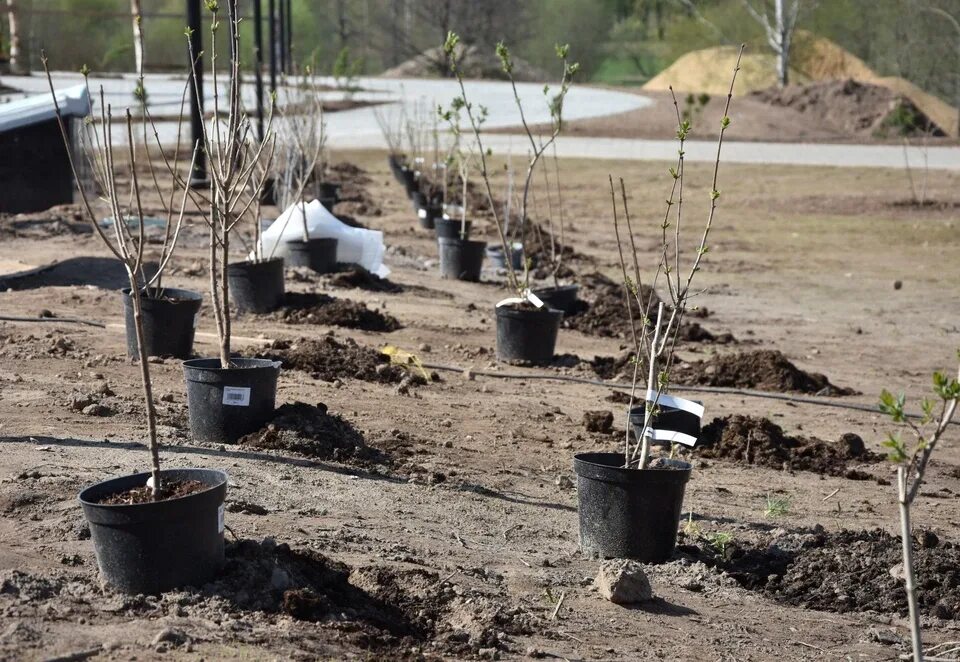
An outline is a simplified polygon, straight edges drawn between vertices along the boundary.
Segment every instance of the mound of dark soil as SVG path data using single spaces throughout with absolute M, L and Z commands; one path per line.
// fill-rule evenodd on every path
M 339 416 L 328 413 L 326 405 L 320 403 L 314 406 L 299 402 L 283 405 L 276 410 L 270 422 L 262 429 L 242 437 L 238 444 L 255 448 L 289 451 L 315 458 L 363 465 L 388 463 L 388 458 L 378 450 L 367 446 L 361 433 L 350 423 Z
M 794 392 L 833 396 L 857 394 L 855 390 L 835 386 L 822 374 L 805 372 L 794 365 L 779 350 L 756 350 L 756 351 L 714 356 L 707 360 L 701 360 L 676 367 L 672 376 L 680 384 L 754 389 L 779 392 Z
M 837 442 L 831 443 L 815 439 L 796 438 L 785 435 L 780 427 L 766 418 L 738 415 L 730 415 L 722 418 L 717 418 L 703 427 L 697 444 L 693 452 L 699 457 L 728 460 L 741 464 L 762 466 L 776 469 L 799 470 L 855 479 L 873 479 L 872 475 L 848 467 L 852 464 L 859 465 L 881 461 L 883 456 L 865 449 L 864 442 L 858 435 L 850 433 L 842 435 Z
M 681 551 L 693 554 L 709 565 L 722 569 L 747 588 L 760 591 L 779 601 L 806 608 L 842 613 L 871 611 L 907 615 L 907 603 L 903 580 L 894 576 L 902 560 L 900 539 L 878 529 L 871 531 L 847 531 L 786 534 L 758 544 L 730 543 L 722 555 L 709 546 L 680 545 Z M 932 533 L 926 532 L 917 536 L 914 545 L 915 564 L 918 582 L 918 600 L 922 614 L 945 619 L 960 619 L 960 546 L 949 542 L 942 542 Z
M 945 135 L 941 127 L 936 126 L 913 102 L 885 86 L 848 79 L 789 85 L 783 88 L 775 87 L 753 92 L 749 96 L 774 106 L 790 108 L 816 118 L 819 123 L 837 128 L 847 134 L 871 137 L 909 136 L 928 133 L 935 136 Z
M 389 356 L 375 349 L 361 345 L 349 338 L 339 341 L 329 336 L 324 336 L 316 340 L 302 338 L 296 341 L 277 340 L 265 348 L 252 351 L 251 356 L 258 358 L 265 358 L 281 361 L 283 367 L 307 371 L 316 379 L 327 381 L 350 378 L 373 382 L 398 383 L 407 378 L 416 378 L 401 367 L 391 364 Z
M 339 266 L 341 270 L 329 276 L 327 282 L 330 286 L 344 288 L 354 288 L 377 292 L 398 293 L 405 291 L 403 287 L 377 275 L 370 272 L 361 266 L 354 264 L 343 264 Z
M 285 296 L 282 308 L 271 314 L 289 324 L 300 324 L 334 325 L 343 327 L 370 331 L 389 332 L 399 329 L 401 325 L 394 317 L 369 308 L 365 304 L 346 299 L 341 299 L 322 294 L 289 292 Z
M 336 216 L 343 221 L 342 214 L 348 217 L 359 216 L 378 216 L 382 215 L 382 209 L 368 192 L 367 187 L 372 181 L 364 169 L 348 162 L 340 162 L 329 167 L 329 179 L 340 184 L 339 200 L 336 207 Z
M 631 322 L 625 306 L 623 285 L 599 273 L 591 273 L 579 278 L 581 304 L 580 309 L 565 316 L 563 322 L 564 327 L 577 330 L 588 335 L 628 339 L 632 338 Z M 736 339 L 730 333 L 714 334 L 703 328 L 698 322 L 690 321 L 690 317 L 705 315 L 688 310 L 680 328 L 679 340 L 690 342 L 707 342 L 719 344 L 735 343 Z M 650 287 L 642 285 L 642 300 L 650 302 L 649 306 L 654 316 L 661 299 L 657 293 Z M 665 315 L 669 315 L 670 307 L 665 306 Z M 636 323 L 639 331 L 640 323 L 639 315 Z

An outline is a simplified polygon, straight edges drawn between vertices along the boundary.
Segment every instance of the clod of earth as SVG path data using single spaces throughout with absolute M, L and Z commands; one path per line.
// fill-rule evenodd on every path
M 594 583 L 604 598 L 617 604 L 635 604 L 648 601 L 653 599 L 652 588 L 641 563 L 628 559 L 615 559 L 602 561 Z
M 327 281 L 330 286 L 342 288 L 354 288 L 377 292 L 398 293 L 405 291 L 403 287 L 377 275 L 358 265 L 339 265 L 342 270 L 329 275 Z
M 838 441 L 833 443 L 812 439 L 790 437 L 776 424 L 765 418 L 740 415 L 731 415 L 716 419 L 704 426 L 693 453 L 699 457 L 732 461 L 740 464 L 761 466 L 777 469 L 808 471 L 858 480 L 873 479 L 872 475 L 850 466 L 876 463 L 882 460 L 883 456 L 865 449 L 864 442 L 858 435 L 851 433 L 843 434 Z
M 803 371 L 792 363 L 779 350 L 757 350 L 757 351 L 720 355 L 678 366 L 674 370 L 671 376 L 679 384 L 754 389 L 779 392 L 795 392 L 829 396 L 852 395 L 858 393 L 852 389 L 835 386 L 822 374 Z
M 584 411 L 583 422 L 585 428 L 587 432 L 607 433 L 611 432 L 614 420 L 614 416 L 612 412 L 608 410 L 599 410 L 595 411 Z

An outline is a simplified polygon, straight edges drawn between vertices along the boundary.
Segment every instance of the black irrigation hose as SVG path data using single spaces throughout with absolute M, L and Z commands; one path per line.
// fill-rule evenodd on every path
M 25 322 L 52 322 L 73 323 L 92 326 L 106 329 L 106 325 L 102 323 L 88 320 L 73 318 L 45 317 L 29 317 L 7 316 L 0 316 L 0 321 Z
M 693 386 L 671 385 L 671 390 L 682 392 L 693 392 L 714 393 L 747 397 L 778 400 L 811 405 L 844 409 L 876 414 L 882 413 L 878 406 L 842 402 L 824 399 L 727 387 Z M 578 377 L 568 375 L 505 373 L 483 371 L 436 364 L 423 363 L 423 367 L 435 370 L 464 373 L 486 377 L 509 379 L 535 379 L 571 382 L 613 389 L 631 389 L 633 385 Z M 922 419 L 920 414 L 907 413 L 907 418 Z M 951 421 L 950 425 L 960 425 L 960 421 Z

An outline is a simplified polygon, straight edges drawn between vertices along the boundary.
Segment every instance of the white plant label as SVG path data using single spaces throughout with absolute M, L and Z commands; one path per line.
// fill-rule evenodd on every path
M 663 442 L 678 443 L 690 447 L 694 447 L 698 439 L 688 434 L 675 431 L 667 430 L 653 429 L 653 440 Z
M 420 208 L 418 211 L 418 218 L 422 219 L 426 219 L 427 217 L 427 210 L 424 208 Z
M 531 291 L 529 290 L 524 290 L 524 297 L 509 297 L 498 302 L 495 307 L 500 307 L 504 306 L 529 302 L 539 309 L 544 307 L 544 302 Z
M 691 413 L 699 418 L 702 418 L 704 411 L 703 405 L 695 402 L 661 393 L 657 401 L 657 392 L 648 389 L 646 396 L 646 402 L 655 402 L 666 407 L 670 407 Z
M 221 504 L 218 508 L 218 533 L 223 534 L 225 527 L 225 504 Z
M 194 315 L 193 322 L 193 327 L 195 330 L 198 326 L 200 318 L 200 313 L 199 311 Z
M 223 390 L 222 404 L 230 406 L 240 406 L 245 407 L 250 405 L 250 395 L 251 389 L 248 387 L 236 387 L 226 386 Z

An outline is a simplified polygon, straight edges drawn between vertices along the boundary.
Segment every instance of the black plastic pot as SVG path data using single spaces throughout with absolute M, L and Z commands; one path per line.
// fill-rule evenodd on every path
M 305 243 L 301 240 L 286 242 L 287 254 L 285 260 L 286 266 L 307 267 L 318 273 L 328 273 L 335 270 L 337 262 L 337 248 L 338 240 L 334 238 L 314 238 Z
M 420 208 L 427 206 L 428 202 L 426 195 L 416 189 L 410 196 L 410 198 L 414 211 L 418 211 Z
M 579 286 L 575 284 L 562 286 L 541 288 L 533 290 L 533 293 L 545 303 L 551 307 L 568 314 L 575 311 L 578 307 L 580 303 L 577 297 Z
M 558 332 L 563 316 L 562 312 L 545 306 L 540 309 L 519 309 L 506 306 L 496 307 L 497 329 L 496 351 L 498 359 L 502 361 L 541 364 L 549 363 L 553 359 Z
M 232 263 L 228 265 L 228 282 L 232 302 L 243 312 L 264 313 L 272 311 L 280 305 L 284 296 L 284 261 L 281 257 L 257 262 L 246 262 Z
M 148 292 L 141 291 L 141 306 L 145 348 L 147 356 L 172 356 L 178 358 L 187 358 L 191 356 L 197 316 L 202 302 L 202 295 L 191 291 L 164 287 L 161 292 L 151 287 Z M 139 357 L 134 315 L 133 301 L 128 287 L 122 291 L 125 319 L 127 351 L 130 357 Z
M 324 181 L 318 183 L 319 196 L 321 200 L 325 198 L 332 198 L 335 203 L 340 201 L 341 183 L 329 182 Z
M 507 265 L 502 247 L 498 245 L 494 246 L 489 246 L 486 250 L 487 257 L 493 267 L 499 269 L 505 269 Z M 523 269 L 523 252 L 522 248 L 515 247 L 511 247 L 511 264 L 514 269 Z
M 459 219 L 436 218 L 434 221 L 434 227 L 437 239 L 443 238 L 460 239 L 462 225 Z M 464 227 L 465 231 L 463 238 L 469 238 L 472 221 L 467 220 Z
M 161 480 L 195 480 L 207 485 L 208 489 L 179 498 L 156 502 L 125 505 L 102 505 L 97 502 L 113 494 L 145 485 L 151 473 L 141 473 L 108 480 L 83 489 L 79 497 L 90 531 L 100 572 L 104 581 L 122 592 L 133 594 L 156 594 L 183 586 L 200 586 L 213 578 L 224 566 L 224 504 L 227 487 L 227 475 L 220 471 L 205 469 L 174 469 L 161 471 Z
M 438 239 L 441 277 L 474 282 L 479 281 L 487 242 L 480 241 L 462 240 L 458 238 L 451 238 L 443 237 Z
M 403 169 L 403 160 L 397 155 L 390 154 L 387 158 L 389 168 L 394 177 L 399 183 L 403 183 L 402 171 Z
M 641 470 L 623 468 L 624 456 L 619 453 L 582 453 L 574 456 L 574 468 L 577 475 L 577 487 L 581 552 L 588 558 L 630 558 L 649 563 L 663 563 L 673 556 L 686 484 L 691 472 L 690 464 L 677 460 L 669 460 L 673 467 Z
M 401 180 L 407 192 L 408 196 L 411 196 L 413 192 L 418 191 L 418 186 L 416 173 L 413 169 L 407 168 L 403 168 L 401 171 Z
M 435 221 L 441 217 L 441 207 L 438 205 L 430 205 L 418 209 L 418 220 L 422 228 L 430 230 L 435 228 Z
M 274 412 L 280 363 L 272 360 L 233 358 L 231 368 L 223 369 L 218 358 L 192 359 L 182 363 L 187 389 L 187 400 L 191 437 L 198 441 L 221 443 L 233 443 L 242 436 L 260 429 L 269 421 Z
M 653 417 L 652 426 L 657 429 L 673 431 L 683 433 L 695 438 L 699 438 L 701 430 L 701 418 L 690 412 L 662 405 L 658 405 L 659 412 Z M 629 419 L 634 435 L 638 439 L 643 427 L 646 409 L 645 403 L 641 402 L 640 406 L 635 406 L 630 410 Z M 668 446 L 670 442 L 660 442 Z

